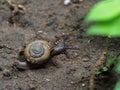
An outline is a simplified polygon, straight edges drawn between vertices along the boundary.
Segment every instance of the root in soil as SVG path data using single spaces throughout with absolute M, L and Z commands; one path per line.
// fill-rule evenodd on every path
M 95 82 L 95 72 L 100 70 L 104 65 L 106 61 L 107 57 L 107 52 L 105 51 L 103 51 L 101 56 L 99 60 L 97 61 L 93 67 L 93 70 L 92 68 L 91 73 L 89 83 L 89 88 L 90 90 L 94 90 Z

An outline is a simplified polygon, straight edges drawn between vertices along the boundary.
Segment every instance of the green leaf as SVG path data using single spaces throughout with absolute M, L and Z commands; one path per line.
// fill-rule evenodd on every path
M 120 74 L 120 64 L 118 64 L 115 71 L 119 74 Z
M 114 59 L 113 58 L 109 58 L 107 61 L 108 63 L 113 64 L 114 63 Z
M 115 71 L 119 74 L 120 74 L 120 55 L 117 60 Z
M 85 22 L 95 22 L 104 21 L 108 21 L 113 19 L 120 15 L 120 0 L 104 0 L 106 1 L 102 1 L 98 3 L 91 9 L 89 14 L 87 16 L 85 20 Z
M 108 68 L 106 67 L 104 67 L 102 68 L 103 72 L 109 71 L 108 70 Z
M 120 82 L 117 82 L 117 83 L 114 88 L 114 90 L 120 90 Z
M 102 36 L 115 37 L 120 37 L 120 15 L 119 17 L 109 22 L 103 22 L 94 24 L 91 28 L 88 29 L 87 34 L 90 35 L 98 35 Z
M 100 71 L 96 71 L 95 74 L 96 76 L 100 75 L 101 72 Z

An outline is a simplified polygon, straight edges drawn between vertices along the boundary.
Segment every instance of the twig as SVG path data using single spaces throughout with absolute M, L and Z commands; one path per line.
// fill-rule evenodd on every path
M 95 64 L 92 70 L 91 69 L 91 73 L 89 83 L 89 88 L 90 90 L 94 90 L 94 85 L 95 79 L 94 81 L 95 77 L 95 72 L 100 70 L 104 65 L 105 61 L 106 63 L 107 56 L 107 52 L 105 51 L 104 50 L 100 58 Z
M 9 18 L 9 23 L 12 23 L 15 28 L 18 20 L 19 18 L 20 20 L 21 15 L 24 15 L 26 10 L 26 8 L 22 5 L 10 2 L 12 1 L 10 0 L 6 0 L 6 3 L 9 8 L 10 8 L 11 12 L 11 14 Z

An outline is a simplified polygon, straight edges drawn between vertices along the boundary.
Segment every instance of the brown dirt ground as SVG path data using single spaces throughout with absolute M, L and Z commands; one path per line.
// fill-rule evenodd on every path
M 20 18 L 18 22 L 17 27 L 14 27 L 8 23 L 8 17 L 10 16 L 11 12 L 9 8 L 5 5 L 4 0 L 1 0 L 0 3 L 0 90 L 88 90 L 90 72 L 93 66 L 98 59 L 99 59 L 104 48 L 104 42 L 105 42 L 104 38 L 100 37 L 89 37 L 85 35 L 85 32 L 87 27 L 83 22 L 84 19 L 89 10 L 95 3 L 99 1 L 100 0 L 83 0 L 81 3 L 77 4 L 73 4 L 66 6 L 63 5 L 63 0 L 12 0 L 14 1 L 21 4 L 25 6 L 26 10 L 26 12 L 24 16 Z M 69 35 L 69 39 L 67 41 L 67 45 L 70 47 L 75 47 L 80 49 L 79 51 L 75 50 L 68 50 L 69 57 L 67 57 L 63 54 L 62 54 L 51 59 L 55 61 L 57 65 L 53 65 L 53 63 L 52 62 L 48 62 L 44 67 L 38 69 L 32 70 L 20 71 L 13 68 L 12 69 L 12 65 L 15 61 L 19 60 L 19 54 L 21 50 L 22 50 L 24 46 L 32 41 L 42 39 L 46 40 L 53 44 L 53 46 L 56 46 L 55 43 L 60 44 L 60 42 L 55 42 L 55 36 L 56 36 L 60 37 L 60 41 L 63 34 L 65 34 Z M 114 85 L 116 81 L 114 79 L 114 75 L 110 75 L 110 77 L 106 80 L 101 79 L 96 82 L 95 85 L 96 90 L 112 90 Z M 110 47 L 110 51 L 109 51 L 111 56 L 114 56 L 117 51 L 118 51 L 119 45 L 115 46 L 115 42 L 117 42 L 115 39 L 114 42 L 111 42 Z

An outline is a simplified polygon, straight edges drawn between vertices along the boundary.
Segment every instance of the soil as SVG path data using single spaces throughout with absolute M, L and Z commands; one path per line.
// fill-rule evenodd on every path
M 101 0 L 84 0 L 79 3 L 73 4 L 73 3 L 69 5 L 65 6 L 63 3 L 63 0 L 13 0 L 15 3 L 23 5 L 26 9 L 25 15 L 20 16 L 15 27 L 11 22 L 10 24 L 9 18 L 11 14 L 11 11 L 7 5 L 6 5 L 4 0 L 1 0 L 0 3 L 0 90 L 89 90 L 89 81 L 91 73 L 92 68 L 96 62 L 100 57 L 104 49 L 105 43 L 106 42 L 104 37 L 90 37 L 85 34 L 86 31 L 88 27 L 83 21 L 88 12 L 94 4 Z M 20 53 L 27 44 L 35 40 L 40 40 L 42 39 L 47 41 L 51 43 L 52 47 L 54 47 L 61 44 L 61 40 L 62 40 L 61 36 L 66 34 L 67 36 L 68 34 L 68 39 L 66 43 L 68 47 L 79 48 L 79 50 L 67 50 L 68 55 L 61 54 L 52 58 L 52 60 L 39 69 L 21 71 L 13 67 L 13 63 L 18 60 L 21 55 Z M 97 79 L 95 83 L 95 89 L 98 90 L 113 90 L 113 88 L 116 82 L 116 78 L 115 77 L 114 72 L 111 72 L 107 79 Z M 110 56 L 113 57 L 116 55 L 120 47 L 119 47 L 118 40 L 119 39 L 110 41 L 109 52 Z M 55 64 L 52 63 L 54 62 Z

